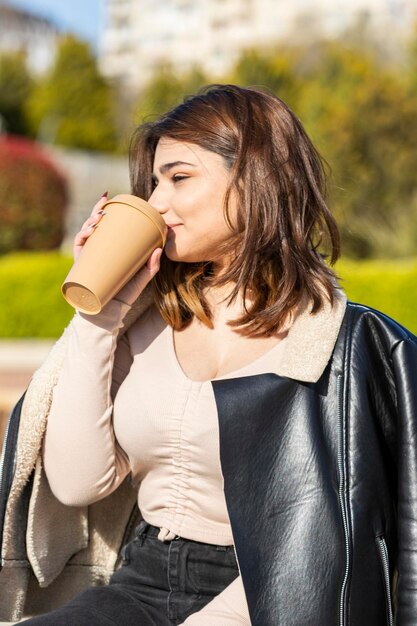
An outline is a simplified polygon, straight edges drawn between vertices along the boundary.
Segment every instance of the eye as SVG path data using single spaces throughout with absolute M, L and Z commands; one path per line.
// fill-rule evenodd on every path
M 188 178 L 189 178 L 189 176 L 180 174 L 177 174 L 172 176 L 172 179 L 174 183 L 179 182 Z

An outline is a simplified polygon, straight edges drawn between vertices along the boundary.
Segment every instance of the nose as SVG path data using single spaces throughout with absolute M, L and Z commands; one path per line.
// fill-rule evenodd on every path
M 162 215 L 168 211 L 168 205 L 166 197 L 158 187 L 155 188 L 150 197 L 148 201 L 158 212 Z

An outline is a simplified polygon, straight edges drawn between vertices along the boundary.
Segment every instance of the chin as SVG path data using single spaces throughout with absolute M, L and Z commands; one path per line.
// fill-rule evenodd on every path
M 174 248 L 170 246 L 166 245 L 164 251 L 167 258 L 172 261 L 176 262 L 193 263 L 202 262 L 206 260 L 204 255 L 199 255 L 195 253 L 189 252 L 183 252 Z

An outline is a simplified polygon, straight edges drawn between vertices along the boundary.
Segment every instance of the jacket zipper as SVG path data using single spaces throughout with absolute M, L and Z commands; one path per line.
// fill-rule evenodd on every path
M 235 546 L 235 542 L 233 545 L 233 548 L 235 556 L 238 569 L 240 577 L 241 577 L 241 572 L 239 563 L 237 553 Z M 232 537 L 234 542 L 233 534 L 232 532 Z M 243 578 L 242 580 L 242 585 L 243 583 Z
M 386 542 L 384 536 L 380 536 L 376 538 L 382 565 L 384 581 L 386 602 L 387 606 L 388 626 L 394 626 L 394 621 L 392 607 L 392 601 L 390 581 L 389 557 Z
M 337 411 L 338 433 L 338 459 L 339 481 L 339 488 L 338 493 L 343 525 L 345 544 L 345 555 L 346 559 L 345 572 L 341 588 L 339 608 L 339 626 L 344 626 L 345 622 L 345 615 L 346 593 L 350 570 L 350 565 L 351 557 L 349 531 L 347 508 L 346 485 L 346 476 L 344 459 L 344 455 L 346 443 L 344 431 L 342 403 L 342 376 L 340 373 L 337 378 L 337 400 L 338 404 Z
M 6 428 L 0 461 L 0 572 L 3 566 L 3 540 L 4 522 L 8 498 L 15 470 L 16 460 L 16 447 L 19 429 L 21 410 L 25 394 L 23 394 L 10 415 Z

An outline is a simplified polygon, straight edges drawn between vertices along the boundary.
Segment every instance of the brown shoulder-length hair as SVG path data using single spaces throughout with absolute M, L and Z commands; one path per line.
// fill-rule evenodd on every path
M 284 102 L 274 95 L 257 88 L 244 88 L 234 85 L 210 85 L 155 121 L 141 125 L 133 136 L 130 153 L 131 192 L 147 200 L 153 192 L 152 174 L 155 151 L 159 138 L 164 137 L 194 144 L 222 156 L 226 167 L 230 172 L 230 184 L 225 197 L 225 217 L 231 231 L 228 249 L 230 260 L 227 269 L 220 277 L 213 275 L 211 264 L 174 262 L 162 256 L 160 270 L 153 280 L 155 299 L 163 318 L 176 329 L 184 328 L 195 316 L 211 327 L 211 312 L 203 292 L 208 286 L 233 285 L 228 301 L 233 301 L 239 294 L 243 295 L 244 309 L 242 315 L 230 323 L 246 336 L 269 336 L 276 333 L 304 297 L 313 302 L 312 313 L 319 311 L 327 297 L 333 303 L 335 274 L 324 260 L 324 253 L 328 254 L 331 265 L 338 259 L 340 246 L 338 229 L 325 201 L 326 180 L 323 161 L 297 118 Z M 229 212 L 230 196 L 237 199 L 237 216 L 232 223 Z

